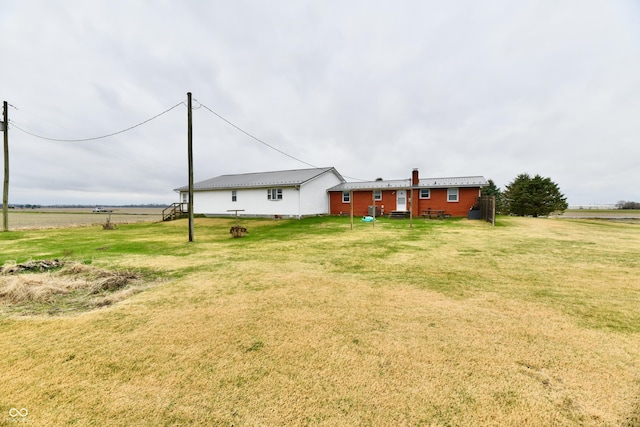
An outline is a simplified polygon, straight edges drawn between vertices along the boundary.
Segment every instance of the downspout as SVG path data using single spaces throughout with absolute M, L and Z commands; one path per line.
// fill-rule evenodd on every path
M 296 185 L 295 188 L 298 192 L 298 218 L 299 220 L 302 218 L 301 211 L 301 198 L 302 194 L 301 189 L 301 185 Z

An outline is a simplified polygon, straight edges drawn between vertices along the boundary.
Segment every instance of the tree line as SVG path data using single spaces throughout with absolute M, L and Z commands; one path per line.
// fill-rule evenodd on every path
M 624 201 L 619 201 L 616 205 L 617 208 L 620 209 L 630 210 L 633 209 L 635 210 L 640 209 L 640 202 Z

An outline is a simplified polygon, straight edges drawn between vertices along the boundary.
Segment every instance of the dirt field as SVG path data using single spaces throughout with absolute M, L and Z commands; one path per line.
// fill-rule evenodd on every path
M 9 210 L 9 230 L 57 228 L 97 225 L 105 224 L 110 215 L 111 223 L 120 224 L 146 222 L 156 222 L 162 220 L 162 208 L 113 208 L 113 212 L 109 213 L 93 213 L 91 208 L 41 208 L 39 209 L 13 209 Z
M 633 219 L 640 220 L 640 211 L 636 210 L 595 210 L 583 209 L 577 210 L 568 210 L 558 217 L 565 218 L 577 218 L 606 219 Z

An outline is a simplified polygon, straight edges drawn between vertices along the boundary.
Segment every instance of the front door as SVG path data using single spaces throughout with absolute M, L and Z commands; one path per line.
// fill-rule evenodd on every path
M 407 210 L 406 203 L 406 190 L 398 190 L 396 194 L 397 194 L 397 198 L 396 209 L 398 211 L 405 211 Z

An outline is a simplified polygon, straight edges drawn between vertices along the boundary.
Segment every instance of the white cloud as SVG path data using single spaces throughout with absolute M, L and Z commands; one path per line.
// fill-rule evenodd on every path
M 195 99 L 259 138 L 296 158 L 317 166 L 335 166 L 343 175 L 365 179 L 407 177 L 415 166 L 423 176 L 482 175 L 503 186 L 522 172 L 550 176 L 573 203 L 613 203 L 621 199 L 640 201 L 640 173 L 635 163 L 640 156 L 640 81 L 640 9 L 633 1 L 505 2 L 368 1 L 234 2 L 99 2 L 33 0 L 6 5 L 0 18 L 4 34 L 6 66 L 0 68 L 0 95 L 18 109 L 10 109 L 10 120 L 30 132 L 55 138 L 76 139 L 104 135 L 132 126 L 184 100 L 190 90 Z M 48 204 L 71 202 L 128 203 L 135 199 L 168 203 L 176 201 L 172 189 L 186 183 L 186 109 L 183 105 L 141 127 L 108 139 L 80 143 L 57 143 L 36 138 L 10 128 L 11 202 Z M 194 111 L 195 179 L 206 179 L 220 174 L 307 167 L 243 135 L 203 108 Z

